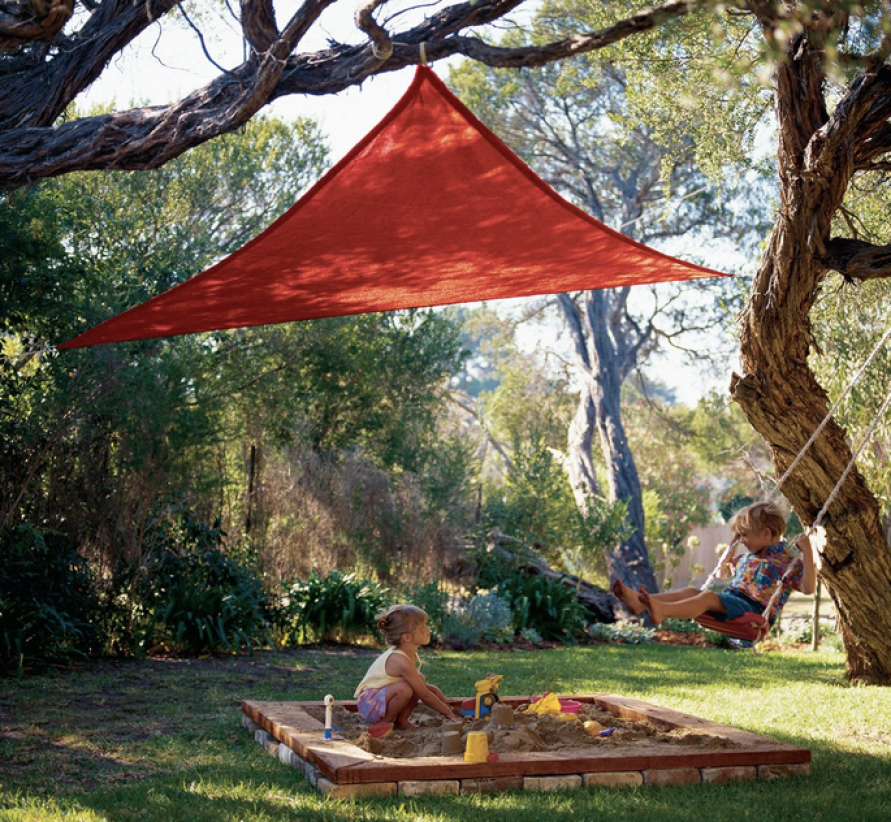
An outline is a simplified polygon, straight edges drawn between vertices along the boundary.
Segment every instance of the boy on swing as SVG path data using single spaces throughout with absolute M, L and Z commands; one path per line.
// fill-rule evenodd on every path
M 730 583 L 725 591 L 719 593 L 709 590 L 701 591 L 693 587 L 660 593 L 649 593 L 644 590 L 634 591 L 617 579 L 612 586 L 613 593 L 636 615 L 648 610 L 652 622 L 657 625 L 668 617 L 694 619 L 707 612 L 719 621 L 729 621 L 750 612 L 761 613 L 766 608 L 777 585 L 797 557 L 792 548 L 782 537 L 786 529 L 786 520 L 778 506 L 770 501 L 748 505 L 733 516 L 730 525 L 735 535 L 731 545 L 741 543 L 748 551 L 737 558 Z M 807 536 L 803 533 L 797 540 L 802 562 L 786 578 L 783 590 L 767 617 L 771 625 L 794 589 L 809 596 L 815 590 L 815 574 L 812 548 Z

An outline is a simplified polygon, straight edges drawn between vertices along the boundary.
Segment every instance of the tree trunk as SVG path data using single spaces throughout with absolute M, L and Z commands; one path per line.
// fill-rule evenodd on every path
M 588 499 L 600 493 L 593 456 L 593 440 L 596 427 L 596 409 L 590 393 L 584 389 L 580 394 L 577 410 L 569 429 L 568 442 L 568 470 L 571 486 L 577 507 L 583 511 Z
M 615 336 L 610 319 L 610 291 L 591 291 L 584 294 L 585 312 L 567 295 L 561 295 L 560 304 L 574 343 L 577 361 L 585 380 L 578 408 L 570 430 L 569 443 L 570 474 L 578 506 L 584 508 L 588 496 L 597 491 L 594 469 L 593 432 L 598 431 L 601 450 L 606 466 L 610 502 L 621 500 L 628 505 L 628 524 L 635 530 L 631 536 L 607 552 L 606 559 L 610 576 L 635 589 L 642 585 L 649 591 L 659 590 L 646 550 L 641 486 L 633 455 L 625 435 L 621 412 L 622 381 L 636 361 L 637 346 L 623 346 Z
M 603 396 L 597 407 L 597 425 L 600 436 L 602 450 L 606 458 L 610 501 L 620 500 L 626 503 L 628 510 L 626 521 L 634 532 L 606 555 L 610 579 L 619 579 L 626 585 L 636 590 L 642 586 L 653 593 L 659 589 L 650 563 L 645 540 L 645 523 L 640 482 L 633 455 L 626 438 L 622 421 L 619 395 Z
M 743 316 L 740 350 L 744 377 L 734 376 L 730 390 L 752 424 L 769 443 L 778 477 L 787 469 L 828 412 L 827 396 L 807 364 L 812 341 L 808 317 L 826 272 L 816 258 L 830 234 L 832 218 L 840 207 L 854 170 L 851 143 L 858 119 L 857 108 L 871 105 L 867 87 L 871 78 L 852 88 L 830 117 L 823 104 L 823 76 L 817 51 L 804 34 L 795 39 L 777 70 L 775 97 L 780 133 L 778 162 L 781 200 L 776 223 Z M 849 677 L 871 683 L 891 684 L 891 555 L 881 525 L 879 504 L 856 469 L 845 480 L 823 520 L 826 540 L 815 540 L 819 573 L 837 607 L 846 649 Z M 853 456 L 841 426 L 831 420 L 781 489 L 805 525 L 813 523 Z

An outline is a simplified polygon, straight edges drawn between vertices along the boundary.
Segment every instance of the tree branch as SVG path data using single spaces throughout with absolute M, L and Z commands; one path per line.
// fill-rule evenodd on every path
M 877 246 L 860 240 L 847 238 L 833 238 L 826 245 L 826 253 L 819 259 L 819 263 L 828 269 L 838 271 L 849 283 L 855 280 L 864 281 L 891 277 L 891 245 Z
M 242 29 L 246 39 L 256 53 L 261 54 L 267 51 L 278 38 L 279 34 L 276 22 L 272 0 L 241 0 L 241 17 Z
M 373 18 L 373 11 L 388 1 L 386 0 L 368 0 L 357 9 L 355 16 L 356 25 L 369 36 L 372 44 L 372 50 L 375 56 L 382 64 L 393 54 L 393 42 L 388 32 Z
M 10 2 L 7 0 L 0 5 L 0 52 L 13 51 L 25 43 L 38 42 L 52 42 L 73 14 L 74 0 L 51 0 L 47 3 L 42 0 L 22 0 Z
M 132 109 L 98 117 L 84 117 L 57 127 L 53 125 L 76 97 L 101 75 L 108 62 L 149 26 L 165 16 L 180 0 L 107 0 L 99 5 L 81 28 L 46 55 L 38 65 L 23 63 L 21 54 L 0 55 L 4 82 L 0 90 L 0 186 L 18 186 L 33 180 L 82 170 L 155 168 L 210 139 L 238 128 L 262 107 L 280 97 L 295 94 L 327 95 L 358 84 L 373 74 L 400 69 L 418 63 L 420 43 L 424 43 L 429 63 L 458 54 L 495 66 L 536 66 L 601 48 L 694 10 L 692 0 L 673 0 L 594 32 L 573 35 L 550 44 L 513 48 L 497 47 L 465 32 L 492 23 L 522 4 L 525 0 L 472 0 L 440 9 L 414 28 L 392 37 L 392 54 L 382 63 L 378 41 L 358 46 L 337 44 L 314 53 L 294 53 L 294 49 L 319 14 L 336 0 L 306 0 L 279 37 L 269 0 L 242 0 L 242 25 L 253 52 L 245 62 L 169 106 Z M 363 28 L 372 36 L 372 12 L 379 0 L 371 0 L 360 13 Z

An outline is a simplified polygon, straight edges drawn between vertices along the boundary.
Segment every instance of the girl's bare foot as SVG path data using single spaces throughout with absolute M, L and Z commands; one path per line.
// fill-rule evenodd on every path
M 651 596 L 645 589 L 641 588 L 638 593 L 639 598 L 642 608 L 649 612 L 650 620 L 657 626 L 665 617 L 662 605 L 659 600 Z
M 640 614 L 645 608 L 638 593 L 621 582 L 617 578 L 612 585 L 612 593 L 630 610 L 636 615 Z
M 413 730 L 417 728 L 416 725 L 408 721 L 401 721 L 397 720 L 396 727 L 401 730 Z

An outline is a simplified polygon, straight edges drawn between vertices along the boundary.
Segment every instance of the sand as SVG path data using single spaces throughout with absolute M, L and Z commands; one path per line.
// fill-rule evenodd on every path
M 463 723 L 462 738 L 470 731 L 486 731 L 488 738 L 489 750 L 496 753 L 589 751 L 595 747 L 612 749 L 632 748 L 636 745 L 681 746 L 724 749 L 738 747 L 734 742 L 715 736 L 638 721 L 620 719 L 594 705 L 583 703 L 579 712 L 564 719 L 557 716 L 528 713 L 529 702 L 513 710 L 513 724 L 496 724 L 487 717 Z M 411 720 L 417 727 L 413 729 L 396 729 L 388 736 L 380 739 L 371 737 L 364 722 L 356 713 L 335 704 L 332 716 L 335 737 L 380 756 L 396 758 L 439 756 L 442 751 L 442 728 L 445 718 L 422 705 L 413 712 Z M 324 722 L 324 708 L 307 708 L 308 713 Z M 585 726 L 585 722 L 592 724 L 593 735 Z

